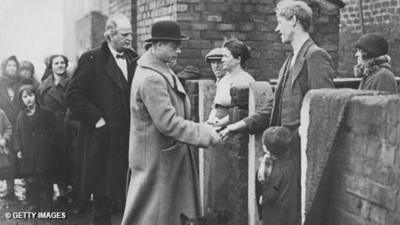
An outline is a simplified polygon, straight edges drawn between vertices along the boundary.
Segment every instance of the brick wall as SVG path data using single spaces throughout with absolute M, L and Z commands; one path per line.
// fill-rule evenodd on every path
M 400 138 L 400 118 L 399 114 L 400 100 L 399 96 L 362 96 L 354 97 L 349 103 L 345 119 L 337 137 L 333 151 L 336 155 L 335 165 L 339 168 L 338 178 L 333 184 L 334 193 L 331 214 L 331 225 L 345 224 L 350 225 L 396 225 L 400 224 Z
M 137 6 L 136 2 L 138 1 L 134 0 L 108 0 L 109 8 L 109 14 L 120 13 L 125 15 L 129 18 L 131 19 L 132 28 L 133 34 L 133 42 L 132 44 L 134 49 L 138 48 L 137 47 L 137 28 L 136 30 L 137 17 L 136 6 Z
M 275 11 L 275 0 L 243 0 L 239 2 L 234 0 L 155 0 L 151 1 L 137 0 L 137 17 L 138 47 L 139 53 L 143 53 L 143 41 L 149 37 L 151 24 L 155 21 L 163 19 L 176 19 L 179 23 L 183 33 L 188 35 L 191 39 L 183 43 L 183 50 L 177 63 L 183 66 L 192 65 L 200 69 L 203 77 L 213 77 L 210 68 L 204 62 L 204 57 L 210 49 L 221 46 L 225 38 L 238 37 L 252 48 L 252 57 L 249 61 L 247 69 L 257 80 L 264 80 L 277 77 L 278 71 L 286 56 L 284 49 L 288 50 L 290 46 L 283 46 L 278 35 L 274 31 L 276 24 Z M 339 36 L 339 9 L 326 1 L 317 1 L 326 3 L 322 6 L 314 1 L 309 1 L 313 7 L 314 15 L 312 36 L 316 42 L 330 52 L 336 65 Z
M 97 47 L 101 44 L 104 39 L 104 29 L 106 20 L 106 16 L 105 16 L 99 12 L 94 11 L 89 13 L 81 19 L 76 22 L 76 30 L 77 38 L 78 52 L 82 53 L 83 52 L 93 48 Z
M 144 40 L 150 38 L 151 29 L 151 25 L 156 21 L 163 20 L 176 20 L 177 4 L 176 0 L 154 0 L 150 1 L 146 0 L 137 0 L 137 41 L 138 51 L 140 55 L 144 53 Z
M 383 34 L 389 42 L 390 46 L 389 54 L 392 56 L 392 64 L 396 76 L 400 74 L 400 26 L 398 22 L 400 21 L 400 0 L 362 0 L 362 6 L 366 33 L 375 32 Z M 339 70 L 342 76 L 352 76 L 353 71 L 352 67 L 356 62 L 354 55 L 354 49 L 352 45 L 361 35 L 361 23 L 359 5 L 359 0 L 345 0 L 346 6 L 341 11 L 340 27 Z

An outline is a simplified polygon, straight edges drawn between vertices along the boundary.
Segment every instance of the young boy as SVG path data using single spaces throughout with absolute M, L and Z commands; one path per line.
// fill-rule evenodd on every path
M 275 126 L 267 129 L 263 134 L 262 138 L 265 155 L 261 160 L 260 168 L 257 173 L 257 185 L 261 190 L 261 196 L 257 199 L 258 203 L 261 207 L 260 213 L 263 221 L 262 225 L 300 225 L 301 221 L 301 212 L 297 210 L 300 203 L 300 188 L 298 182 L 297 182 L 301 172 L 297 170 L 289 150 L 292 134 L 288 128 Z

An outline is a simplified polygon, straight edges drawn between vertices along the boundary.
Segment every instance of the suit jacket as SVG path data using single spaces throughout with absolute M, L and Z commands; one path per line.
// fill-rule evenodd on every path
M 70 82 L 66 96 L 67 106 L 71 109 L 72 117 L 81 122 L 85 127 L 87 131 L 85 138 L 83 174 L 83 186 L 84 190 L 92 193 L 100 193 L 110 197 L 124 197 L 125 177 L 127 169 L 128 155 L 129 127 L 129 94 L 130 86 L 129 82 L 133 76 L 136 65 L 137 54 L 130 50 L 126 50 L 128 71 L 128 82 L 124 77 L 109 49 L 108 45 L 105 41 L 101 47 L 90 51 L 83 54 L 79 60 L 77 68 Z M 104 118 L 106 125 L 99 128 L 95 128 L 95 124 L 100 118 Z
M 246 118 L 244 120 L 251 134 L 252 133 L 260 132 L 271 126 L 285 126 L 295 130 L 300 126 L 300 112 L 303 99 L 306 94 L 310 89 L 329 88 L 334 88 L 333 80 L 334 72 L 330 55 L 323 49 L 314 44 L 312 40 L 308 39 L 299 50 L 294 64 L 287 74 L 289 76 L 285 83 L 284 80 L 287 64 L 290 63 L 290 57 L 287 58 L 280 70 L 278 78 L 278 84 L 276 88 L 274 98 L 257 113 Z
M 146 52 L 138 61 L 138 65 L 132 85 L 131 98 L 131 118 L 129 156 L 129 166 L 132 172 L 122 224 L 127 225 L 133 224 L 138 225 L 172 225 L 179 224 L 179 214 L 183 213 L 191 218 L 197 218 L 199 214 L 199 200 L 198 181 L 193 154 L 188 144 L 205 147 L 209 146 L 212 140 L 211 131 L 213 127 L 203 124 L 199 124 L 189 120 L 190 116 L 190 102 L 183 87 L 178 78 L 167 65 L 150 52 Z

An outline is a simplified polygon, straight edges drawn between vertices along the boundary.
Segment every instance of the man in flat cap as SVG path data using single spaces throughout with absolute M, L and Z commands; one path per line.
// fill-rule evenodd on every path
M 217 84 L 219 80 L 225 75 L 225 71 L 223 70 L 222 63 L 223 52 L 223 48 L 213 48 L 205 57 L 206 64 L 207 63 L 211 65 L 211 68 L 216 78 L 216 79 Z
M 174 21 L 158 21 L 151 27 L 151 38 L 145 41 L 152 43 L 152 47 L 138 60 L 138 64 L 132 84 L 130 107 L 131 113 L 131 121 L 129 153 L 129 166 L 131 173 L 129 188 L 125 208 L 122 225 L 173 225 L 180 224 L 179 217 L 181 212 L 190 218 L 200 217 L 199 190 L 198 181 L 193 154 L 190 145 L 205 147 L 218 143 L 220 138 L 217 132 L 209 125 L 196 123 L 188 120 L 190 112 L 190 103 L 182 84 L 169 66 L 175 63 L 180 52 L 180 42 L 189 38 L 181 34 L 178 24 Z

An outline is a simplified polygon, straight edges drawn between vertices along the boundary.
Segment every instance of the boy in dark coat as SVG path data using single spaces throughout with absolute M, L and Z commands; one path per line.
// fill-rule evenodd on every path
M 301 213 L 298 209 L 297 205 L 299 204 L 300 196 L 300 187 L 297 181 L 300 175 L 299 171 L 297 170 L 290 151 L 288 151 L 292 137 L 291 131 L 285 127 L 274 126 L 269 128 L 264 132 L 262 137 L 265 154 L 261 161 L 260 167 L 257 173 L 257 185 L 261 190 L 261 196 L 257 198 L 257 202 L 261 208 L 260 213 L 263 221 L 262 225 L 299 225 L 301 222 Z

